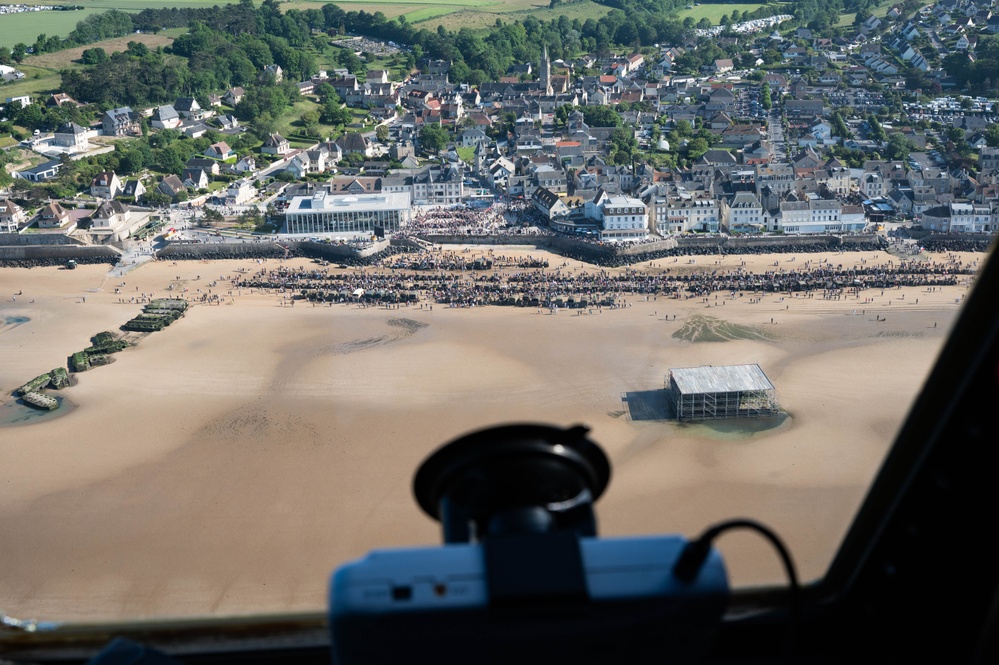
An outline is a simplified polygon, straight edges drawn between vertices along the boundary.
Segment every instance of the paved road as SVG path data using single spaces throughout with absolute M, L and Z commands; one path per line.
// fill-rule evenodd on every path
M 154 251 L 162 246 L 163 242 L 155 243 L 151 241 L 126 241 L 125 250 L 121 256 L 118 263 L 108 272 L 108 277 L 116 278 L 121 277 L 130 271 L 153 259 Z
M 927 30 L 926 34 L 932 46 L 936 49 L 940 56 L 945 56 L 949 54 L 948 50 L 940 40 L 935 30 Z
M 786 156 L 786 152 L 785 139 L 782 124 L 781 115 L 777 108 L 772 108 L 770 112 L 768 124 L 768 138 L 772 147 L 773 157 L 775 161 L 782 161 Z

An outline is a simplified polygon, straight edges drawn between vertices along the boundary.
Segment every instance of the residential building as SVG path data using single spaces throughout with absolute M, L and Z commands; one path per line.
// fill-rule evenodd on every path
M 37 224 L 40 229 L 48 229 L 61 228 L 65 227 L 71 218 L 71 214 L 57 202 L 49 202 L 42 207 L 37 216 Z
M 550 221 L 558 220 L 567 218 L 571 211 L 564 201 L 555 193 L 543 187 L 536 188 L 531 197 L 532 204 L 544 217 Z
M 27 220 L 26 214 L 22 208 L 12 201 L 8 199 L 2 199 L 0 202 L 0 233 L 16 233 L 19 229 Z
M 186 187 L 198 190 L 207 188 L 210 181 L 207 173 L 203 170 L 199 168 L 185 168 L 181 174 L 180 179 Z
M 373 157 L 376 153 L 374 147 L 368 139 L 358 132 L 348 132 L 338 138 L 335 142 L 344 155 L 351 154 L 361 154 L 367 157 Z
M 245 94 L 245 88 L 236 86 L 230 89 L 222 96 L 222 101 L 227 105 L 234 108 L 242 99 Z
M 210 159 L 225 160 L 236 156 L 235 152 L 226 142 L 219 142 L 213 144 L 206 149 L 204 155 Z
M 141 134 L 138 116 L 128 107 L 121 107 L 104 112 L 101 121 L 103 134 L 107 136 L 132 136 Z
M 719 205 L 717 200 L 709 196 L 696 196 L 688 194 L 678 194 L 649 197 L 648 202 L 652 207 L 652 215 L 656 231 L 662 234 L 678 234 L 688 232 L 718 232 L 720 223 Z
M 146 191 L 146 188 L 140 180 L 136 179 L 134 180 L 130 180 L 125 183 L 121 195 L 123 197 L 128 197 L 137 202 L 142 198 Z
M 432 205 L 449 206 L 461 203 L 464 195 L 463 182 L 464 173 L 462 168 L 454 165 L 444 167 L 434 166 L 426 167 L 412 176 L 412 202 L 417 205 Z
M 56 146 L 79 149 L 85 149 L 89 146 L 87 136 L 88 130 L 72 122 L 67 122 L 62 124 L 55 130 L 53 144 Z
M 268 136 L 261 148 L 261 152 L 266 154 L 279 155 L 287 154 L 290 150 L 289 142 L 279 134 L 273 133 Z
M 99 173 L 92 181 L 90 188 L 90 194 L 96 198 L 111 199 L 117 196 L 122 192 L 122 183 L 113 171 Z
M 748 191 L 738 191 L 728 202 L 722 201 L 721 211 L 724 226 L 731 232 L 752 232 L 766 229 L 768 217 L 764 212 L 763 207 L 755 193 Z
M 264 71 L 265 75 L 273 76 L 275 82 L 278 83 L 283 80 L 283 71 L 281 67 L 276 64 L 264 66 Z
M 251 155 L 247 155 L 239 159 L 238 159 L 236 163 L 231 166 L 231 170 L 237 173 L 241 173 L 245 174 L 254 172 L 256 169 L 256 165 L 255 158 Z
M 226 192 L 226 203 L 230 205 L 241 205 L 251 200 L 257 193 L 252 181 L 247 179 L 238 181 L 230 184 Z
M 164 105 L 156 108 L 150 118 L 149 125 L 155 128 L 162 129 L 174 129 L 180 126 L 182 121 L 176 109 L 171 105 Z
M 128 207 L 117 201 L 106 201 L 101 203 L 91 216 L 91 231 L 118 232 L 129 222 L 132 213 Z
M 80 104 L 66 93 L 59 92 L 53 94 L 46 103 L 49 106 L 55 106 L 60 107 L 66 104 L 74 106 L 79 106 Z
M 61 168 L 62 164 L 60 160 L 50 160 L 34 167 L 14 172 L 15 177 L 17 177 L 34 182 L 41 182 L 55 177 Z
M 173 106 L 176 111 L 182 118 L 190 120 L 203 120 L 208 114 L 200 105 L 194 97 L 181 97 L 176 100 Z
M 174 201 L 178 200 L 182 194 L 186 194 L 187 190 L 184 184 L 177 175 L 170 174 L 163 177 L 157 186 L 157 190 L 161 193 L 169 197 Z

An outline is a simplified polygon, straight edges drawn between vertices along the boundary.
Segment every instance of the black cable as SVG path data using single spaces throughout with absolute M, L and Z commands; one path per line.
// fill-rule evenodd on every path
M 740 528 L 753 530 L 765 537 L 776 549 L 783 563 L 788 580 L 788 605 L 790 616 L 786 648 L 790 654 L 794 641 L 794 637 L 800 614 L 800 589 L 795 567 L 788 550 L 776 533 L 761 523 L 748 519 L 733 519 L 718 524 L 709 528 L 698 538 L 685 547 L 673 568 L 673 575 L 687 584 L 696 578 L 710 551 L 713 541 L 725 531 Z

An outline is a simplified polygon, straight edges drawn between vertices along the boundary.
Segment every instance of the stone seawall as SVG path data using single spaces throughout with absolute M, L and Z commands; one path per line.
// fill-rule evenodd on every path
M 163 260 L 202 260 L 256 258 L 283 258 L 287 256 L 299 256 L 343 263 L 358 263 L 379 255 L 390 248 L 390 240 L 383 240 L 364 248 L 328 243 L 305 241 L 277 242 L 216 243 L 206 244 L 172 244 L 157 252 L 156 257 Z
M 71 259 L 81 264 L 102 263 L 116 264 L 121 254 L 108 246 L 66 245 L 22 245 L 20 246 L 0 246 L 0 265 L 29 267 L 36 266 L 65 265 Z
M 754 237 L 702 236 L 682 236 L 677 239 L 677 246 L 679 251 L 705 252 L 711 250 L 726 254 L 755 253 L 809 252 L 818 251 L 866 251 L 883 249 L 886 243 L 881 237 L 868 235 L 843 236 L 816 235 L 818 236 L 776 236 Z
M 589 243 L 563 236 L 519 234 L 485 235 L 433 235 L 428 234 L 419 236 L 420 239 L 436 244 L 515 245 L 526 245 L 586 259 L 591 258 L 598 262 L 617 255 L 618 249 L 611 245 Z
M 250 243 L 223 243 L 201 244 L 171 244 L 156 252 L 157 258 L 164 260 L 204 260 L 227 259 L 256 258 L 283 258 L 286 254 L 285 247 L 272 242 L 254 242 Z M 296 245 L 299 243 L 289 243 L 289 245 Z
M 390 240 L 386 239 L 372 243 L 369 247 L 357 248 L 347 245 L 343 245 L 328 243 L 319 243 L 308 241 L 303 241 L 295 244 L 299 252 L 306 256 L 327 259 L 332 261 L 342 258 L 367 258 L 384 251 L 389 248 L 391 244 Z
M 508 234 L 510 235 L 421 235 L 419 239 L 438 244 L 528 245 L 599 263 L 625 263 L 629 261 L 668 255 L 723 253 L 731 254 L 746 253 L 877 250 L 883 248 L 883 241 L 875 236 L 771 236 L 751 237 L 707 236 L 695 235 L 665 238 L 659 241 L 622 244 L 598 244 L 561 236 Z
M 988 252 L 995 244 L 997 237 L 990 234 L 933 234 L 919 240 L 920 245 L 931 251 L 969 251 Z

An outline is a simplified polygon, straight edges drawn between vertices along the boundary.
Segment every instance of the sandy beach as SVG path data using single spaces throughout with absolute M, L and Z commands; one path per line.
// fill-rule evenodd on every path
M 82 374 L 60 394 L 73 404 L 56 417 L 0 427 L 0 608 L 13 617 L 76 621 L 323 609 L 328 577 L 336 565 L 378 547 L 438 544 L 438 525 L 422 514 L 411 497 L 410 482 L 418 463 L 437 446 L 470 430 L 504 422 L 587 423 L 614 463 L 610 488 L 597 506 L 601 535 L 677 533 L 693 536 L 720 519 L 741 516 L 763 520 L 785 538 L 805 581 L 822 576 L 956 317 L 968 285 L 863 291 L 858 298 L 831 300 L 770 294 L 759 299 L 674 299 L 625 296 L 628 306 L 587 315 L 505 307 L 447 308 L 284 305 L 275 292 L 233 293 L 218 279 L 263 266 L 249 261 L 154 262 L 112 279 L 107 265 L 58 268 L 0 268 L 0 423 L 14 411 L 10 391 L 88 345 L 92 334 L 117 328 L 142 310 L 132 297 L 224 292 L 223 305 L 194 305 L 181 320 L 115 356 L 115 363 Z M 670 367 L 759 363 L 777 388 L 787 416 L 756 432 L 725 424 L 683 424 L 654 417 L 640 407 L 661 399 L 664 377 Z M 764 542 L 749 534 L 727 536 L 720 542 L 734 586 L 783 582 L 779 561 Z M 899 260 L 884 253 L 698 257 L 676 269 L 761 271 L 807 261 L 853 262 Z M 760 331 L 760 339 L 689 343 L 672 334 L 699 315 Z M 551 254 L 552 265 L 598 270 Z M 666 262 L 654 261 L 631 269 L 659 271 Z M 537 249 L 502 248 L 509 253 L 545 255 Z M 303 258 L 268 265 L 314 265 Z M 968 265 L 984 257 L 963 255 Z

